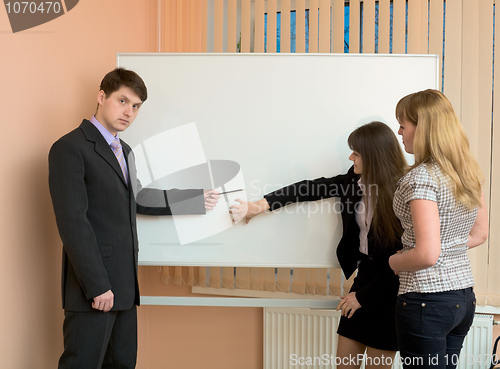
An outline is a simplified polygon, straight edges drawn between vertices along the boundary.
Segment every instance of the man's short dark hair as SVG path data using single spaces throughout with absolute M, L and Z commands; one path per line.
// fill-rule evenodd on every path
M 107 97 L 124 86 L 128 87 L 138 95 L 142 102 L 145 102 L 147 98 L 147 89 L 145 84 L 141 77 L 135 72 L 124 68 L 119 67 L 106 74 L 101 82 L 100 86 L 100 90 L 103 90 Z

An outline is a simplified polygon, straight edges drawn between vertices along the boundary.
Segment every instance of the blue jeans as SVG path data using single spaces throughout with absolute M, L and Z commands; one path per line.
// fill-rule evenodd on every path
M 396 325 L 401 358 L 404 368 L 434 368 L 449 369 L 456 368 L 463 342 L 473 321 L 475 309 L 475 295 L 471 287 L 467 289 L 434 293 L 408 293 L 399 296 L 396 307 Z

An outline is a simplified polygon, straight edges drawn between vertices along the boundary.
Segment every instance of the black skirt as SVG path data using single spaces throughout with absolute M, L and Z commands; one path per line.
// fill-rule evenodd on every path
M 369 347 L 382 350 L 394 351 L 398 350 L 396 327 L 395 309 L 397 297 L 397 289 L 390 294 L 390 298 L 386 296 L 377 301 L 368 308 L 362 307 L 355 311 L 351 318 L 341 317 L 337 332 L 340 335 L 354 340 Z M 372 276 L 370 275 L 369 268 L 362 268 L 363 265 L 369 264 L 365 260 L 360 263 L 357 275 L 349 292 L 355 292 L 365 286 Z

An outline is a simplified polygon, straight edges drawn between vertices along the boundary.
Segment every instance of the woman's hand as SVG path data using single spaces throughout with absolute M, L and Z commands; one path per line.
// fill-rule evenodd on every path
M 258 201 L 253 202 L 249 202 L 241 199 L 236 199 L 234 200 L 240 204 L 231 205 L 230 209 L 230 213 L 233 214 L 233 220 L 235 224 L 242 219 L 246 217 L 246 223 L 247 225 L 252 218 L 269 209 L 269 205 L 266 199 L 262 199 Z
M 399 250 L 396 252 L 397 253 L 390 256 L 388 261 L 389 265 L 393 270 L 395 275 L 399 276 L 399 270 L 394 269 L 393 264 L 391 264 L 391 261 L 394 262 L 394 258 L 396 257 L 396 258 L 398 257 L 394 255 L 402 254 L 402 250 Z
M 351 292 L 345 296 L 341 296 L 341 301 L 337 307 L 337 311 L 341 310 L 341 315 L 350 318 L 352 317 L 355 311 L 361 307 L 356 297 L 355 292 Z

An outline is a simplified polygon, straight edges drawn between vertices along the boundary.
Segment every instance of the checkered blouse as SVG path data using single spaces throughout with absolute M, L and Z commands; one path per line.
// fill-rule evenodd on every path
M 414 292 L 423 293 L 438 292 L 463 289 L 474 285 L 474 283 L 469 260 L 466 253 L 467 249 L 468 236 L 477 216 L 477 209 L 469 210 L 464 206 L 456 201 L 449 185 L 451 180 L 444 174 L 436 163 L 432 160 L 413 169 L 399 181 L 394 197 L 393 208 L 404 229 L 402 240 L 404 253 L 415 246 L 415 236 L 412 221 L 410 206 L 410 201 L 416 199 L 423 199 L 437 202 L 440 222 L 441 253 L 435 265 L 426 269 L 413 272 L 400 272 L 400 283 L 399 294 Z

